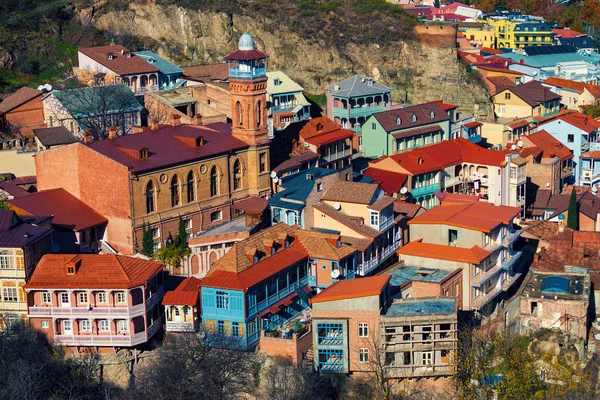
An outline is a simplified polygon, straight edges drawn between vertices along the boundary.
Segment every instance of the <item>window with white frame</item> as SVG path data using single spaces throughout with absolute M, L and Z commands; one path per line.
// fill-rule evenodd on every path
M 50 304 L 51 302 L 51 296 L 50 292 L 42 292 L 42 303 L 46 304 Z
M 432 365 L 432 352 L 423 352 L 422 355 L 422 365 Z
M 126 301 L 126 299 L 125 292 L 117 292 L 116 295 L 116 303 L 121 304 L 125 303 Z
M 358 333 L 359 337 L 368 337 L 369 332 L 368 323 L 364 322 L 362 322 L 358 324 Z
M 17 288 L 3 288 L 3 301 L 6 302 L 16 302 L 18 301 Z
M 379 212 L 371 211 L 370 214 L 370 225 L 372 226 L 379 227 Z
M 152 237 L 155 239 L 159 238 L 160 236 L 160 232 L 159 228 L 151 228 Z
M 68 292 L 61 292 L 60 297 L 61 295 L 61 303 L 64 304 L 69 304 L 70 302 L 70 296 Z
M 80 323 L 80 325 L 81 331 L 86 332 L 91 332 L 91 322 L 88 320 L 82 320 Z
M 43 329 L 47 329 L 49 328 L 49 324 L 48 321 L 43 320 L 42 322 L 41 320 L 41 328 Z
M 14 269 L 15 267 L 13 250 L 0 250 L 0 269 Z
M 362 363 L 367 363 L 369 360 L 369 349 L 367 348 L 360 348 L 359 351 L 359 362 Z
M 123 332 L 127 332 L 129 329 L 129 325 L 127 320 L 118 320 L 117 325 L 118 323 L 118 331 Z
M 188 219 L 184 221 L 186 231 L 187 230 L 193 229 L 192 228 L 192 219 Z
M 99 292 L 97 295 L 97 297 L 98 303 L 103 304 L 107 303 L 107 297 L 106 292 Z
M 110 331 L 109 322 L 108 320 L 100 320 L 99 323 L 99 327 L 100 331 L 105 332 Z
M 78 296 L 79 296 L 79 303 L 83 304 L 88 303 L 88 293 L 86 292 L 80 292 Z

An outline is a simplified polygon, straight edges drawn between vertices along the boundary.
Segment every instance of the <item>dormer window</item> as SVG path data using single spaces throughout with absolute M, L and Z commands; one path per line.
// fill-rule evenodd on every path
M 316 128 L 317 132 L 321 131 L 323 129 L 323 125 L 320 123 L 319 122 L 316 126 Z
M 339 248 L 343 245 L 342 244 L 341 238 L 338 238 L 336 244 L 337 248 Z
M 129 51 L 125 51 L 124 55 L 126 59 L 127 57 L 127 59 L 131 58 L 131 52 Z
M 271 248 L 271 255 L 274 255 L 276 252 L 276 248 L 274 244 Z
M 434 111 L 432 111 L 434 110 L 430 111 L 430 119 L 434 119 L 435 115 Z
M 257 264 L 259 260 L 259 256 L 255 254 L 253 258 L 253 263 L 256 264 Z
M 396 121 L 396 125 L 398 126 L 402 124 L 402 121 L 400 117 L 397 117 Z
M 417 116 L 414 114 L 412 114 L 411 120 L 413 121 L 411 122 L 416 122 L 417 120 Z
M 75 265 L 68 265 L 67 268 L 67 274 L 70 275 L 74 275 L 75 273 Z
M 418 163 L 420 165 L 424 163 L 424 160 L 420 157 L 419 156 Z
M 139 155 L 140 159 L 147 159 L 148 157 L 148 149 L 146 148 L 144 148 L 140 150 Z
M 106 54 L 106 59 L 109 60 L 113 60 L 114 58 L 114 54 L 110 52 Z
M 195 139 L 196 147 L 202 147 L 204 143 L 203 138 L 204 137 L 198 137 Z

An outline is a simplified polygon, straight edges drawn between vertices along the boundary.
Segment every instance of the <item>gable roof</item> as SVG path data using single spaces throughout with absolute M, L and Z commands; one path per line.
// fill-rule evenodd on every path
M 532 107 L 536 107 L 540 103 L 555 100 L 559 100 L 561 96 L 552 92 L 549 88 L 544 86 L 539 82 L 534 80 L 521 85 L 505 88 L 504 90 L 500 90 L 497 95 L 505 91 L 509 91 L 524 101 Z
M 587 190 L 577 193 L 576 197 L 578 206 L 578 212 L 596 221 L 599 211 L 600 213 L 600 198 L 593 194 L 588 187 Z M 542 209 L 554 210 L 554 213 L 550 217 L 550 219 L 556 217 L 569 209 L 571 193 L 561 193 L 548 196 L 546 203 L 542 201 L 534 203 L 534 207 Z
M 391 278 L 391 275 L 381 275 L 369 277 L 359 278 L 348 280 L 339 280 L 310 299 L 311 304 L 330 301 L 343 300 L 354 298 L 358 298 L 370 296 L 380 295 L 387 286 Z
M 150 64 L 130 51 L 122 45 L 113 44 L 106 46 L 101 46 L 85 48 L 79 48 L 78 51 L 100 64 L 120 75 L 125 75 L 145 73 L 159 72 L 159 69 Z M 107 53 L 112 53 L 114 59 L 110 60 L 107 60 Z M 130 52 L 130 59 L 125 56 L 126 52 Z
M 331 206 L 325 203 L 318 203 L 313 206 L 313 208 L 325 214 L 357 233 L 368 239 L 374 239 L 382 235 L 379 231 L 364 224 L 363 218 L 351 216 L 346 214 L 341 211 L 336 210 Z
M 327 144 L 346 139 L 352 138 L 355 134 L 352 130 L 340 128 L 337 124 L 325 116 L 309 119 L 302 127 L 299 132 L 299 136 L 305 141 L 318 147 Z
M 161 73 L 166 74 L 181 74 L 185 71 L 174 64 L 159 56 L 153 52 L 148 50 L 134 52 L 135 54 L 146 62 L 157 68 Z
M 447 204 L 443 203 L 428 210 L 424 213 L 417 216 L 407 223 L 412 224 L 435 224 L 455 226 L 489 233 L 493 229 L 502 224 L 507 224 L 521 212 L 521 208 L 508 206 L 498 206 L 485 202 L 463 203 L 462 204 L 454 203 Z
M 391 89 L 377 82 L 372 78 L 362 75 L 356 75 L 346 79 L 333 85 L 326 87 L 325 91 L 329 92 L 333 95 L 340 97 L 348 97 L 372 95 L 387 93 L 391 92 Z
M 558 119 L 563 121 L 587 133 L 592 133 L 600 128 L 600 121 L 580 112 L 570 112 L 558 115 L 554 118 L 540 125 L 541 126 Z
M 402 215 L 408 218 L 414 218 L 421 210 L 425 210 L 421 205 L 400 200 L 396 200 L 394 204 L 394 212 Z
M 43 146 L 47 147 L 51 146 L 71 144 L 77 142 L 78 140 L 67 128 L 63 126 L 58 127 L 42 128 L 37 129 L 33 129 L 34 134 Z
M 550 77 L 545 80 L 544 84 L 576 91 L 581 95 L 586 89 L 596 98 L 600 97 L 600 87 L 582 82 L 578 82 L 566 79 L 563 79 L 555 77 Z
M 403 255 L 427 258 L 468 263 L 473 264 L 479 264 L 492 254 L 492 253 L 478 246 L 474 246 L 471 248 L 464 248 L 427 243 L 423 243 L 421 238 L 418 240 L 412 241 L 400 248 L 396 254 Z
M 0 113 L 6 113 L 30 101 L 43 94 L 43 92 L 25 86 L 19 89 L 14 93 L 4 99 L 0 104 Z
M 324 193 L 320 200 L 344 202 L 362 204 L 370 204 L 372 203 L 379 188 L 377 184 L 354 182 L 339 180 L 333 183 Z
M 435 124 L 451 119 L 439 102 L 434 101 L 427 103 L 389 110 L 373 114 L 373 117 L 380 123 L 384 130 L 388 132 L 417 127 L 429 124 Z M 412 121 L 413 114 L 416 118 L 416 121 Z M 431 118 L 431 112 L 433 112 L 433 118 Z
M 192 276 L 185 279 L 177 286 L 175 290 L 166 292 L 162 302 L 163 305 L 181 305 L 194 306 L 197 304 L 200 291 L 201 280 Z
M 573 152 L 566 146 L 561 143 L 561 142 L 546 131 L 542 129 L 530 135 L 522 137 L 524 142 L 530 142 L 537 148 L 541 150 L 543 158 L 551 158 L 556 157 L 561 160 L 565 160 L 573 158 Z M 521 153 L 525 152 L 529 153 L 529 147 L 521 148 Z M 522 156 L 526 156 L 529 154 L 522 154 Z
M 372 167 L 367 169 L 361 174 L 372 179 L 373 179 L 373 183 L 379 185 L 386 195 L 391 196 L 400 192 L 401 188 L 405 186 L 409 175 L 407 174 L 398 173 Z
M 140 172 L 207 158 L 231 151 L 249 147 L 247 144 L 231 135 L 231 124 L 223 123 L 216 123 L 201 126 L 191 125 L 182 125 L 178 126 L 164 125 L 155 131 L 149 130 L 134 134 L 121 136 L 113 140 L 102 140 L 83 145 L 127 167 L 134 173 Z M 203 143 L 201 147 L 195 147 L 179 139 L 196 138 L 203 137 Z M 131 155 L 131 154 L 144 148 L 148 149 L 148 159 L 140 159 Z
M 51 233 L 53 230 L 39 225 L 52 217 L 31 217 L 19 216 L 12 210 L 0 210 L 0 247 L 23 247 L 40 239 Z
M 111 254 L 45 254 L 37 265 L 32 276 L 26 286 L 27 289 L 125 289 L 143 285 L 151 278 L 162 271 L 164 265 L 154 261 L 137 258 Z M 67 264 L 76 264 L 76 273 L 71 275 L 67 274 Z
M 294 81 L 283 72 L 281 71 L 270 71 L 266 73 L 268 79 L 267 86 L 267 90 L 269 94 L 273 94 L 295 92 L 303 92 L 304 88 Z M 279 85 L 275 85 L 276 80 L 280 81 Z
M 72 195 L 62 188 L 58 188 L 31 193 L 27 196 L 16 198 L 8 201 L 10 207 L 31 215 L 53 215 L 53 225 L 65 229 L 75 231 L 81 231 L 91 227 L 105 224 L 109 221 L 93 209 Z

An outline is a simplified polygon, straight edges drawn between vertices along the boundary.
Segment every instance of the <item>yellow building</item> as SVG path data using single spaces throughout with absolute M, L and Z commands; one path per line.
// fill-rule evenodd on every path
M 476 29 L 469 29 L 464 32 L 465 38 L 473 45 L 477 47 L 495 48 L 496 44 L 496 34 L 495 30 L 491 29 L 484 30 Z
M 532 46 L 553 45 L 553 34 L 551 25 L 546 23 L 530 22 L 523 22 L 507 20 L 490 20 L 489 24 L 495 32 L 496 48 L 522 48 L 528 46 Z
M 560 109 L 560 102 L 561 96 L 555 93 L 551 92 L 549 88 L 543 86 L 537 81 L 532 81 L 525 84 L 512 87 L 508 87 L 491 97 L 495 113 L 497 117 L 511 118 L 518 119 L 530 117 L 546 117 L 557 113 Z

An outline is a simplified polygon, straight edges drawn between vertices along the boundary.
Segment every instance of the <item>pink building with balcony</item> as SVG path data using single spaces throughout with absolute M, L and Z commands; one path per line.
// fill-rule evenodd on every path
M 28 312 L 31 326 L 45 334 L 51 342 L 71 348 L 77 352 L 103 353 L 116 351 L 121 348 L 135 347 L 149 341 L 162 327 L 162 309 L 161 302 L 164 295 L 163 265 L 157 262 L 117 255 L 78 254 L 80 255 L 47 254 L 41 260 L 26 287 L 28 302 Z

